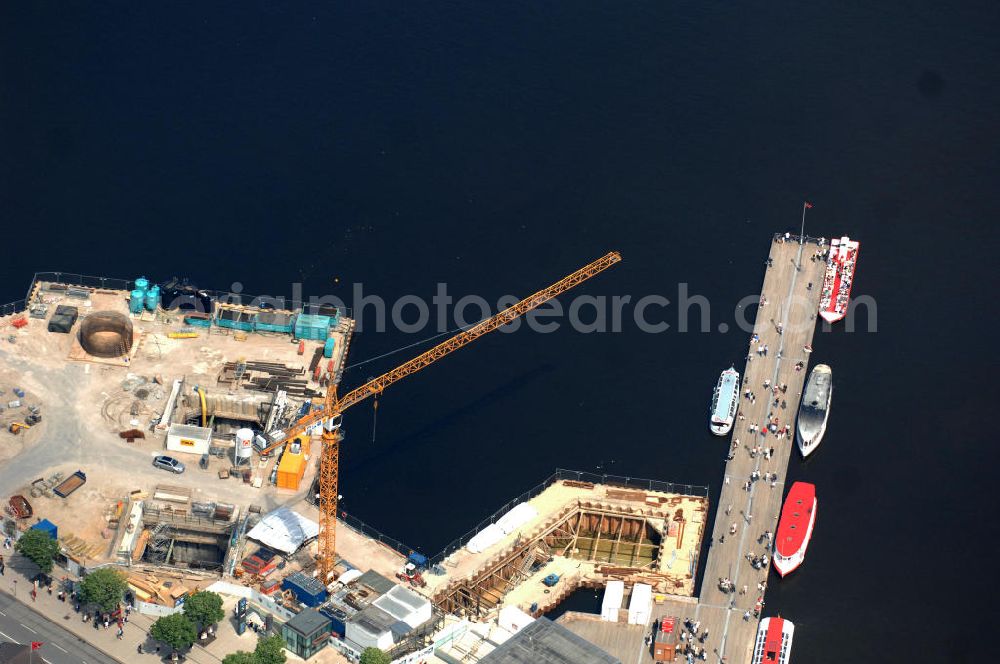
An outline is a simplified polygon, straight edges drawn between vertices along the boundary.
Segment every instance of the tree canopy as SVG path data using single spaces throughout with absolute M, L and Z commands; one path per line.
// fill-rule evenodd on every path
M 34 563 L 45 573 L 51 572 L 53 567 L 53 560 L 60 550 L 58 542 L 47 533 L 41 530 L 32 529 L 25 532 L 17 542 L 15 546 L 16 550 Z
M 211 591 L 198 591 L 186 598 L 183 608 L 183 612 L 193 624 L 203 627 L 220 622 L 225 616 L 222 606 L 223 601 L 221 596 Z
M 241 651 L 228 655 L 222 660 L 222 664 L 283 664 L 286 660 L 286 655 L 284 649 L 284 641 L 281 636 L 274 635 L 260 638 L 253 653 Z
M 177 613 L 159 618 L 151 627 L 150 634 L 156 639 L 170 646 L 175 650 L 181 650 L 191 646 L 197 638 L 196 628 L 184 614 Z
M 360 664 L 390 664 L 391 660 L 388 654 L 377 648 L 373 647 L 367 647 L 362 653 L 360 659 Z
M 286 661 L 285 646 L 283 638 L 277 635 L 260 638 L 255 649 L 254 654 L 257 664 L 282 664 Z
M 80 583 L 79 592 L 81 599 L 84 603 L 92 603 L 98 605 L 103 611 L 111 611 L 117 608 L 123 597 L 127 586 L 125 575 L 115 569 L 109 568 L 102 568 L 89 573 Z

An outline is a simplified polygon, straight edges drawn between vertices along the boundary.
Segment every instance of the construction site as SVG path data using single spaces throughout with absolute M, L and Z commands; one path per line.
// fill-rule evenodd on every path
M 7 498 L 4 532 L 15 537 L 27 528 L 48 527 L 61 544 L 63 566 L 74 575 L 107 563 L 124 569 L 138 606 L 159 613 L 178 610 L 187 594 L 206 587 L 248 601 L 237 618 L 239 629 L 267 630 L 284 635 L 288 649 L 306 660 L 329 645 L 352 662 L 365 647 L 381 647 L 401 663 L 437 656 L 443 661 L 477 661 L 489 651 L 473 627 L 505 619 L 525 624 L 544 615 L 575 590 L 619 583 L 651 588 L 650 602 L 692 596 L 708 511 L 707 488 L 558 471 L 530 495 L 506 507 L 458 545 L 432 558 L 367 529 L 343 523 L 337 509 L 342 412 L 621 261 L 612 253 L 359 387 L 338 395 L 355 325 L 345 310 L 244 305 L 173 280 L 159 286 L 142 277 L 131 281 L 37 274 L 21 311 L 0 318 L 0 385 L 3 395 L 0 483 Z M 471 655 L 462 640 L 477 642 Z

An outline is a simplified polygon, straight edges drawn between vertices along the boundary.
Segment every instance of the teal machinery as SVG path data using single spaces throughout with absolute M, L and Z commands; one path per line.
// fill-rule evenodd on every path
M 155 311 L 159 304 L 160 296 L 159 286 L 153 285 L 150 289 L 146 291 L 145 298 L 145 308 L 149 311 Z
M 144 277 L 138 277 L 134 283 L 134 289 L 130 292 L 129 308 L 131 314 L 140 314 L 144 309 L 149 281 Z

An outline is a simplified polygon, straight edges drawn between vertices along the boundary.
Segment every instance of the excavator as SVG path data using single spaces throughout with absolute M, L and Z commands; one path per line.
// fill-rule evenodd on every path
M 323 445 L 319 476 L 319 579 L 324 583 L 328 582 L 336 562 L 335 547 L 339 474 L 339 444 L 343 437 L 340 430 L 344 411 L 369 397 L 378 396 L 386 388 L 398 381 L 417 372 L 488 333 L 500 328 L 539 306 L 620 262 L 623 258 L 619 252 L 612 251 L 551 285 L 465 330 L 392 370 L 371 380 L 342 396 L 338 395 L 336 385 L 332 384 L 328 387 L 322 407 L 304 415 L 287 429 L 272 436 L 272 442 L 259 453 L 264 456 L 300 436 L 321 426 Z

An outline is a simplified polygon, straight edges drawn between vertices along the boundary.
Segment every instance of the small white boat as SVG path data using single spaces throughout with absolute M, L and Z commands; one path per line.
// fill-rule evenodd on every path
M 723 436 L 730 432 L 739 406 L 738 392 L 740 385 L 740 374 L 731 366 L 721 374 L 713 393 L 710 422 L 710 429 L 713 434 Z
M 800 452 L 804 458 L 812 454 L 822 441 L 827 425 L 832 397 L 832 370 L 827 364 L 819 364 L 813 368 L 807 380 L 800 405 L 796 426 L 798 445 Z

